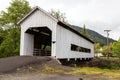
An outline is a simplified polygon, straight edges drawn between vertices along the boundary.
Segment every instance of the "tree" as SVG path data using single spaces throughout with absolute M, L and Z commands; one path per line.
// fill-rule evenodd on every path
M 20 30 L 19 29 L 15 30 L 15 28 L 12 28 L 5 37 L 5 40 L 1 43 L 0 50 L 0 57 L 5 57 L 12 56 L 19 55 L 19 48 L 20 44 L 19 46 L 20 38 L 18 37 L 20 34 Z M 16 31 L 16 34 L 14 34 L 14 31 Z M 15 36 L 17 37 L 14 37 Z
M 7 29 L 7 35 L 5 37 L 4 41 L 1 43 L 0 48 L 0 58 L 1 56 L 3 57 L 17 55 L 19 54 L 20 38 L 20 28 L 18 24 L 17 23 L 20 19 L 24 17 L 27 13 L 31 11 L 31 7 L 30 7 L 28 2 L 25 0 L 12 0 L 12 3 L 11 1 L 9 8 L 8 6 L 7 11 L 2 11 L 0 15 L 0 23 L 4 28 L 6 32 Z
M 105 56 L 107 56 L 108 50 L 108 46 L 103 46 L 102 50 L 102 54 Z
M 113 47 L 112 51 L 115 56 L 120 58 L 120 38 L 117 43 L 116 41 L 113 45 Z
M 1 44 L 5 39 L 5 37 L 8 33 L 7 32 L 9 31 L 5 30 L 3 30 L 0 26 L 0 46 Z
M 100 47 L 101 49 L 100 44 L 101 43 L 98 43 L 94 44 L 94 51 L 95 53 L 99 53 L 100 51 Z
M 0 19 L 0 23 L 1 25 L 5 25 L 6 27 L 6 25 L 11 26 L 15 28 L 17 28 L 18 27 L 17 22 L 22 18 L 29 12 L 30 12 L 31 8 L 29 5 L 29 3 L 25 0 L 12 0 L 11 4 L 10 2 L 10 7 L 8 7 L 6 12 L 4 11 L 1 12 L 0 17 L 1 15 Z
M 109 45 L 109 52 L 108 56 L 113 56 L 112 50 L 113 48 L 114 43 L 110 42 L 112 43 L 109 43 L 108 47 Z
M 85 36 L 89 38 L 89 35 L 86 28 L 85 23 L 84 25 L 81 33 Z
M 56 11 L 52 9 L 51 8 L 50 14 L 57 19 L 65 23 L 67 23 L 65 15 L 65 13 L 61 13 L 60 10 Z

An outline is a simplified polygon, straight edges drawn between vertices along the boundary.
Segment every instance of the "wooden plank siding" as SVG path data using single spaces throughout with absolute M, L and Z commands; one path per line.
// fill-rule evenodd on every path
M 59 25 L 57 25 L 57 44 L 56 42 L 57 46 L 57 52 L 56 57 L 59 58 L 92 58 L 94 55 L 94 46 L 92 42 L 91 44 L 91 42 L 87 40 L 82 37 L 81 38 L 78 34 L 77 36 L 74 32 L 72 32 L 69 30 Z M 91 51 L 90 53 L 81 52 L 73 51 L 72 52 L 71 48 L 71 44 L 81 45 L 79 46 L 84 47 L 92 50 Z
M 20 51 L 20 55 L 29 55 L 33 56 L 34 40 L 35 40 L 34 37 L 35 33 L 34 35 L 32 34 L 26 33 L 27 30 L 31 28 L 36 28 L 37 30 L 37 27 L 48 27 L 46 28 L 50 29 L 52 37 L 51 45 L 52 47 L 51 52 L 51 56 L 53 56 L 57 58 L 58 59 L 65 59 L 76 58 L 74 59 L 79 58 L 93 58 L 94 56 L 94 42 L 88 38 L 84 36 L 78 32 L 74 30 L 67 25 L 56 19 L 50 15 L 50 14 L 38 7 L 37 7 L 17 23 L 21 25 L 21 34 Z M 71 50 L 71 44 L 77 45 L 83 48 L 85 48 L 90 49 L 90 53 L 89 53 L 74 51 Z

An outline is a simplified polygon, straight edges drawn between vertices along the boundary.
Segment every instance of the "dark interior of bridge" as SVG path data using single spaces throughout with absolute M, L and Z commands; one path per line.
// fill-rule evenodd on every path
M 25 32 L 33 35 L 34 35 L 34 48 L 33 55 L 39 56 L 37 55 L 42 56 L 51 56 L 51 49 L 52 35 L 52 31 L 46 27 L 37 27 L 33 28 L 30 28 Z

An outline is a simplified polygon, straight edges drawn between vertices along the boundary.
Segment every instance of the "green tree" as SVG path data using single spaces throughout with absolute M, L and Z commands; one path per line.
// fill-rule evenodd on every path
M 29 12 L 30 12 L 31 8 L 29 5 L 29 3 L 25 0 L 12 0 L 11 4 L 10 2 L 10 7 L 7 8 L 7 11 L 2 11 L 0 15 L 1 16 L 0 19 L 0 24 L 4 26 L 5 25 L 6 26 L 7 25 L 15 28 L 19 27 L 17 24 L 18 21 L 22 18 Z
M 98 43 L 94 44 L 94 51 L 95 53 L 99 53 L 100 51 L 100 47 L 101 49 L 100 44 L 101 43 Z
M 4 26 L 5 32 L 7 29 L 7 35 L 6 35 L 4 40 L 3 41 L 0 46 L 0 57 L 4 57 L 9 56 L 17 55 L 19 54 L 20 38 L 20 28 L 18 24 L 17 23 L 20 19 L 24 17 L 27 13 L 31 11 L 31 7 L 30 7 L 28 2 L 25 0 L 12 0 L 12 3 L 11 1 L 9 8 L 8 6 L 7 11 L 2 11 L 0 15 L 0 23 L 2 26 L 3 28 Z
M 81 34 L 82 34 L 87 37 L 89 38 L 89 35 L 87 30 L 85 24 L 84 24 Z
M 120 58 L 120 38 L 117 43 L 116 41 L 113 45 L 113 47 L 112 51 L 115 56 Z
M 19 29 L 15 30 L 15 28 L 12 28 L 8 33 L 5 38 L 5 40 L 1 43 L 0 50 L 0 57 L 7 57 L 12 56 L 19 55 L 19 48 L 20 44 L 19 46 L 20 38 L 18 37 L 20 34 L 20 30 Z M 13 31 L 16 31 L 16 34 L 14 34 L 15 32 Z M 14 37 L 15 36 L 17 37 Z
M 102 50 L 102 54 L 105 56 L 107 56 L 108 50 L 108 46 L 103 46 Z
M 109 43 L 109 56 L 113 56 L 113 53 L 112 52 L 114 43 L 110 42 L 112 43 Z
M 65 15 L 65 13 L 61 13 L 60 10 L 56 11 L 52 9 L 51 8 L 50 14 L 57 19 L 65 23 L 67 23 Z
M 0 46 L 1 44 L 5 39 L 5 37 L 8 33 L 7 32 L 9 31 L 5 30 L 3 30 L 0 26 Z
M 111 43 L 107 46 L 103 46 L 102 51 L 103 55 L 106 55 L 104 56 L 109 57 L 113 55 L 112 51 L 113 49 L 113 44 L 115 43 Z

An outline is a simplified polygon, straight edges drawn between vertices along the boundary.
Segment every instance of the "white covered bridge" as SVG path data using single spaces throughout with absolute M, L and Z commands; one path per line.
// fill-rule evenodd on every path
M 36 7 L 28 14 L 22 19 L 17 23 L 21 25 L 21 40 L 20 49 L 20 53 L 21 57 L 23 55 L 31 56 L 35 55 L 44 56 L 53 56 L 57 58 L 58 59 L 69 59 L 67 60 L 74 59 L 90 59 L 94 57 L 94 42 L 88 38 L 84 36 L 75 30 L 69 27 L 69 26 L 58 20 L 42 9 L 38 7 Z

